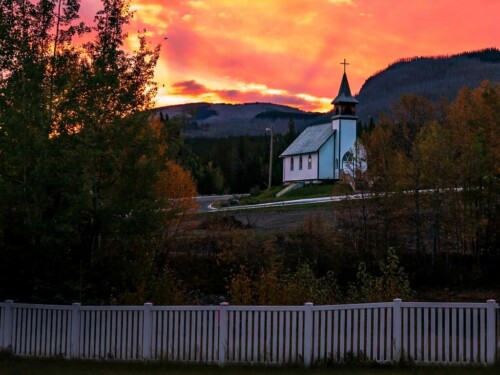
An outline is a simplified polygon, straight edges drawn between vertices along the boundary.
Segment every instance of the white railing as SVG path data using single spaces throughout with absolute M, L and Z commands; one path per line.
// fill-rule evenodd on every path
M 483 303 L 411 303 L 397 299 L 390 303 L 383 303 L 319 306 L 308 303 L 303 306 L 195 306 L 157 306 L 147 303 L 142 306 L 108 307 L 84 306 L 76 303 L 71 306 L 17 304 L 12 301 L 0 302 L 0 348 L 21 356 L 63 356 L 68 358 L 141 360 L 146 359 L 206 363 L 252 363 L 271 364 L 302 363 L 306 366 L 323 362 L 342 362 L 348 354 L 378 362 L 398 361 L 401 357 L 420 363 L 454 364 L 459 363 L 493 364 L 497 358 L 497 349 L 500 342 L 500 309 L 494 299 Z

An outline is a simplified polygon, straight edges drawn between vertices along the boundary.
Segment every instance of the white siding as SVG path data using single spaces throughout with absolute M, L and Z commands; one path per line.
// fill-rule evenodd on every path
M 311 169 L 308 168 L 308 160 L 309 154 L 302 155 L 303 161 L 301 171 L 299 168 L 299 155 L 287 156 L 283 157 L 283 182 L 303 181 L 307 181 L 314 180 L 318 179 L 318 153 L 310 153 L 312 161 L 311 165 Z M 292 156 L 294 159 L 294 168 L 292 171 L 290 167 Z

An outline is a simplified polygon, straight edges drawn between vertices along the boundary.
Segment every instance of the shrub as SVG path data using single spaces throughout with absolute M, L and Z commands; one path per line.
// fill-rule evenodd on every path
M 410 287 L 408 276 L 402 267 L 399 266 L 399 260 L 393 248 L 389 248 L 387 257 L 385 261 L 379 263 L 380 276 L 374 276 L 368 273 L 365 262 L 360 262 L 357 273 L 357 281 L 349 286 L 348 295 L 348 300 L 352 302 L 373 302 L 388 301 L 397 298 L 407 299 L 413 296 L 414 293 Z

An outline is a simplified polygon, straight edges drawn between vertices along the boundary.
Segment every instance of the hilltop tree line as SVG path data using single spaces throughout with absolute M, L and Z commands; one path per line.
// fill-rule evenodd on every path
M 221 138 L 203 138 L 199 137 L 187 138 L 183 137 L 183 131 L 189 124 L 189 118 L 182 116 L 176 116 L 169 118 L 161 114 L 159 117 L 165 128 L 169 139 L 169 157 L 185 167 L 192 175 L 196 183 L 198 192 L 205 195 L 214 194 L 238 194 L 251 192 L 256 193 L 268 187 L 270 142 L 270 133 L 258 136 L 232 136 Z M 282 183 L 281 160 L 279 156 L 298 135 L 295 126 L 294 121 L 290 118 L 286 134 L 282 134 L 275 132 L 273 138 L 272 186 L 276 186 Z
M 476 59 L 485 62 L 489 62 L 496 63 L 500 62 L 500 51 L 496 48 L 487 48 L 482 50 L 478 50 L 466 51 L 458 54 L 450 55 L 428 56 L 417 56 L 406 58 L 402 58 L 388 65 L 386 69 L 378 71 L 370 76 L 366 81 L 367 82 L 371 80 L 376 76 L 386 70 L 393 69 L 403 64 L 421 60 L 433 61 L 451 59 L 449 58 L 464 57 Z

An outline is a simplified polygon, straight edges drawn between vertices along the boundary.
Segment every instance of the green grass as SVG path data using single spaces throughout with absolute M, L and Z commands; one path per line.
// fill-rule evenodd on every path
M 309 198 L 328 197 L 348 194 L 352 192 L 350 186 L 340 183 L 323 183 L 325 184 L 309 185 L 293 190 L 278 198 L 277 199 L 276 194 L 285 188 L 282 186 L 274 187 L 268 190 L 264 190 L 257 195 L 250 196 L 241 200 L 241 204 L 245 205 L 263 203 L 301 199 Z
M 217 366 L 195 365 L 186 365 L 158 362 L 119 362 L 97 361 L 83 361 L 56 359 L 40 359 L 18 358 L 11 357 L 0 359 L 0 375 L 29 374 L 35 375 L 42 374 L 54 374 L 61 375 L 70 374 L 74 375 L 87 374 L 111 374 L 157 374 L 180 375 L 213 375 L 217 374 L 224 375 L 289 375 L 309 374 L 314 375 L 366 375 L 370 374 L 381 375 L 403 374 L 414 375 L 424 374 L 429 375 L 494 375 L 500 372 L 499 367 L 488 367 L 482 368 L 465 366 L 457 367 L 408 367 L 404 368 L 390 367 L 377 367 L 367 368 L 345 367 L 307 369 L 294 367 L 260 367 L 254 366 L 236 367 L 230 366 L 222 368 Z

